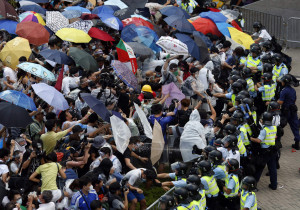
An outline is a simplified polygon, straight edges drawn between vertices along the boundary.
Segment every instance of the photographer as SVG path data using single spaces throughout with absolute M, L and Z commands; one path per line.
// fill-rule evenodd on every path
M 129 190 L 126 186 L 122 186 L 117 182 L 113 182 L 109 187 L 109 196 L 108 200 L 109 202 L 109 206 L 111 210 L 128 210 L 128 201 L 127 197 L 129 192 Z M 123 199 L 121 197 L 122 193 L 124 194 L 124 202 Z

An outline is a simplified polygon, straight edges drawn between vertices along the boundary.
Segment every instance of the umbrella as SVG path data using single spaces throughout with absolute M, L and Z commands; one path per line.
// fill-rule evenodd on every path
M 139 91 L 139 86 L 136 78 L 132 71 L 123 63 L 117 60 L 113 60 L 111 64 L 116 74 L 127 86 L 132 88 L 138 91 Z
M 163 85 L 162 88 L 162 94 L 165 95 L 170 94 L 170 96 L 166 99 L 165 104 L 168 106 L 170 106 L 172 102 L 173 99 L 178 99 L 176 100 L 180 101 L 185 98 L 185 96 L 179 88 L 172 82 L 173 83 L 166 84 L 168 85 Z
M 217 26 L 219 31 L 225 36 L 231 37 L 230 36 L 230 34 L 228 28 L 233 26 L 227 23 L 223 22 L 224 23 L 216 23 L 216 27 Z
M 107 15 L 113 15 L 115 11 L 119 10 L 120 8 L 117 6 L 116 6 L 105 5 L 96 7 L 92 10 L 92 14 L 97 14 L 100 18 L 103 14 L 104 16 Z
M 98 71 L 99 66 L 98 65 L 98 64 L 92 55 L 83 50 L 81 50 L 75 47 L 71 47 L 70 46 L 69 55 L 75 62 L 75 63 L 83 68 L 88 71 L 94 71 L 92 72 Z
M 29 44 L 28 40 L 20 37 L 17 37 L 12 40 L 6 43 L 6 44 L 0 53 L 0 58 L 6 67 L 7 66 L 8 66 L 13 69 L 17 69 L 16 68 L 19 62 L 19 58 L 23 56 L 24 56 L 28 59 L 32 52 Z
M 116 30 L 121 30 L 123 29 L 123 25 L 119 18 L 118 18 L 114 16 L 109 14 L 104 14 L 106 15 L 101 15 L 100 17 L 101 21 L 109 27 Z
M 107 0 L 109 1 L 105 1 L 104 4 L 105 5 L 118 6 L 120 10 L 121 9 L 125 9 L 129 7 L 125 4 L 125 3 L 120 0 Z
M 146 57 L 150 57 L 154 55 L 153 51 L 149 48 L 142 44 L 135 42 L 127 42 L 129 43 L 125 43 L 127 44 L 133 49 L 134 53 L 140 56 Z
M 72 64 L 73 60 L 68 56 L 64 53 L 58 50 L 45 49 L 40 52 L 40 56 L 41 55 L 46 59 L 54 62 L 60 64 L 68 64 L 66 65 Z
M 80 93 L 81 98 L 87 103 L 90 108 L 104 120 L 107 122 L 110 122 L 110 119 L 109 119 L 111 115 L 103 103 L 90 94 L 88 93 Z
M 232 41 L 233 40 L 239 44 L 243 45 L 246 49 L 250 49 L 250 45 L 254 43 L 254 42 L 251 36 L 243 32 L 242 32 L 235 28 L 232 27 L 228 28 L 228 29 L 230 33 Z
M 242 31 L 242 30 L 239 24 L 234 20 L 233 19 L 230 23 L 231 25 L 240 31 Z
M 82 13 L 78 10 L 66 10 L 61 13 L 64 17 L 65 17 L 69 19 L 81 17 Z M 83 14 L 87 14 L 89 13 L 85 13 Z
M 66 11 L 75 10 L 82 12 L 80 13 L 89 13 L 90 15 L 91 11 L 83 7 L 77 6 L 70 6 L 68 8 L 67 6 L 64 10 Z
M 9 33 L 11 34 L 15 34 L 16 36 L 16 29 L 18 22 L 13 20 L 5 19 L 4 20 L 0 20 L 0 30 L 4 29 L 5 30 Z
M 159 36 L 157 37 L 166 36 L 167 35 L 165 31 L 159 26 L 155 24 L 153 24 L 154 28 L 154 30 L 153 28 L 154 32 Z
M 187 45 L 188 49 L 188 50 L 191 55 L 192 56 L 199 61 L 201 60 L 200 57 L 200 52 L 199 48 L 193 39 L 187 35 L 179 33 L 176 33 L 175 35 L 177 38 L 178 39 Z
M 60 12 L 56 11 L 47 11 L 46 14 L 46 23 L 47 27 L 49 27 L 53 32 L 57 32 L 59 30 L 63 28 L 66 28 L 69 24 L 69 20 L 65 17 Z
M 201 34 L 199 33 L 201 32 L 195 31 L 194 30 L 193 37 L 194 35 L 194 40 L 197 45 L 199 48 L 201 57 L 199 61 L 202 63 L 205 63 L 210 60 L 210 56 L 207 45 L 206 44 L 203 39 Z
M 18 20 L 18 16 L 16 11 L 15 11 L 14 7 L 5 0 L 0 0 L 0 18 L 3 19 L 1 18 L 5 19 L 9 19 Z
M 218 29 L 215 23 L 209 19 L 203 18 L 199 18 L 192 22 L 192 24 L 196 30 L 206 35 L 206 34 L 210 33 L 218 36 L 222 36 L 222 35 Z
M 32 111 L 36 111 L 37 109 L 34 102 L 30 97 L 23 93 L 19 91 L 11 90 L 7 90 L 0 93 L 0 98 L 3 100 L 11 103 L 24 108 Z
M 188 21 L 185 19 L 181 17 L 176 15 L 171 15 L 173 16 L 169 16 L 163 19 L 169 26 L 173 27 L 177 30 L 181 32 L 192 33 L 195 31 L 195 27 Z
M 146 3 L 147 3 L 147 0 L 123 0 L 123 1 L 126 5 L 130 5 L 131 8 L 134 8 L 134 10 L 137 8 L 144 8 Z
M 56 32 L 56 35 L 63 40 L 66 41 L 77 43 L 89 43 L 91 40 L 91 38 L 88 34 L 81 30 L 73 28 L 63 28 Z
M 69 108 L 68 102 L 67 101 L 64 97 L 62 93 L 61 93 L 52 86 L 50 86 L 44 83 L 39 83 L 37 84 L 33 84 L 32 87 L 36 95 L 37 95 L 51 106 L 58 110 L 65 110 Z
M 25 109 L 13 104 L 4 102 L 1 102 L 0 105 L 0 116 L 1 114 L 0 123 L 3 125 L 8 128 L 13 127 L 26 128 L 27 126 L 28 125 L 33 122 L 32 118 L 30 117 L 28 112 Z
M 204 12 L 200 13 L 200 17 L 205 18 L 207 18 L 211 20 L 216 23 L 221 22 L 226 22 L 228 18 L 223 15 L 223 14 L 219 12 L 215 12 L 209 11 L 208 12 Z
M 83 20 L 86 20 L 99 19 L 99 16 L 95 14 L 90 14 L 84 13 L 79 17 Z
M 163 49 L 168 53 L 171 54 L 184 55 L 188 55 L 188 48 L 186 44 L 177 39 L 173 38 L 169 36 L 163 36 L 155 43 Z
M 49 3 L 49 0 L 28 0 L 30 1 L 38 4 L 42 4 Z M 19 0 L 17 1 L 21 1 L 23 0 Z
M 195 34 L 200 37 L 202 38 L 202 39 L 205 43 L 207 48 L 209 48 L 213 45 L 210 39 L 202 33 L 198 31 L 194 31 L 193 34 L 195 37 Z
M 20 64 L 19 63 L 18 67 L 23 70 L 36 76 L 43 79 L 50 81 L 54 81 L 56 80 L 54 74 L 48 70 L 44 67 L 38 64 L 26 62 L 24 62 Z
M 119 119 L 118 117 L 113 115 L 113 116 L 110 117 L 110 121 L 112 129 L 112 131 L 116 145 L 118 151 L 123 154 L 125 150 L 126 150 L 129 143 L 129 140 L 131 136 L 131 132 L 129 128 L 124 121 Z
M 90 20 L 80 20 L 76 21 L 68 25 L 67 28 L 73 28 L 81 30 L 85 32 L 85 33 L 89 33 L 88 32 L 92 27 L 94 25 L 92 21 Z
M 227 36 L 225 36 L 226 40 L 231 42 L 232 45 L 231 46 L 232 49 L 235 49 L 237 47 L 242 47 L 245 51 L 245 47 L 242 45 L 236 42 L 229 37 Z
M 28 11 L 26 12 L 25 12 L 19 15 L 19 18 L 20 22 L 29 22 L 31 21 L 42 24 L 44 27 L 46 24 L 43 19 L 41 15 L 38 13 L 32 11 Z
M 88 32 L 89 35 L 94 38 L 104 41 L 115 41 L 108 33 L 99 29 L 95 27 L 92 27 Z
M 21 11 L 32 11 L 45 15 L 46 13 L 46 9 L 43 8 L 38 4 L 31 1 L 21 1 L 19 2 L 21 7 L 20 8 Z
M 136 112 L 137 113 L 140 120 L 142 124 L 144 131 L 145 135 L 149 138 L 152 139 L 153 135 L 152 134 L 152 128 L 146 116 L 144 111 L 135 103 L 134 104 L 134 105 Z
M 137 26 L 145 26 L 153 30 L 154 28 L 153 24 L 152 24 L 149 22 L 141 18 L 133 17 L 134 18 L 129 18 L 122 20 L 123 26 L 125 27 L 126 25 L 133 24 Z
M 222 10 L 219 12 L 229 19 L 229 21 L 233 20 L 238 19 L 239 15 L 239 11 L 227 9 L 226 10 Z
M 130 16 L 132 17 L 131 18 L 135 17 L 143 19 L 147 21 L 151 22 L 149 19 L 141 15 L 135 14 Z
M 182 18 L 189 19 L 190 17 L 190 16 L 186 11 L 179 7 L 172 6 L 170 7 L 165 7 L 161 9 L 160 10 L 161 14 L 165 15 L 166 16 L 170 16 L 175 15 L 179 17 L 184 17 Z
M 43 44 L 48 43 L 50 36 L 49 32 L 44 28 L 41 24 L 33 22 L 24 22 L 17 24 L 16 33 L 18 35 L 21 37 L 28 39 L 29 43 L 33 44 L 38 46 Z
M 162 133 L 162 129 L 159 123 L 155 120 L 153 128 L 153 135 L 151 147 L 151 156 L 150 158 L 153 165 L 160 159 L 163 152 L 164 147 L 165 143 L 164 141 L 164 137 Z

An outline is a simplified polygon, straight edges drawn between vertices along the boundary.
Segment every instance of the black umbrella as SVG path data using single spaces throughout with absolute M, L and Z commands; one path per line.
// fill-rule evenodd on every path
M 153 30 L 154 30 L 159 37 L 164 36 L 166 36 L 166 32 L 159 26 L 155 24 L 153 24 L 154 28 Z
M 134 53 L 140 56 L 145 57 L 150 57 L 154 55 L 153 51 L 148 47 L 140 43 L 136 42 L 127 42 L 128 45 L 133 49 Z
M 136 10 L 140 8 L 145 8 L 145 4 L 147 3 L 147 0 L 123 0 L 124 3 L 128 6 L 130 7 L 123 9 L 122 9 L 115 12 L 114 15 L 115 16 L 122 20 L 127 19 L 125 18 L 130 18 L 133 13 L 137 12 L 139 13 L 140 11 Z
M 0 123 L 6 127 L 10 128 L 11 127 L 15 127 L 24 128 L 29 124 L 33 122 L 32 118 L 30 117 L 28 112 L 23 108 L 10 103 L 5 102 L 1 102 L 0 105 Z
M 208 51 L 208 48 L 206 44 L 202 38 L 200 33 L 198 31 L 194 31 L 193 34 L 194 40 L 196 44 L 199 48 L 200 52 L 200 60 L 198 60 L 202 63 L 205 63 L 210 60 L 210 55 Z

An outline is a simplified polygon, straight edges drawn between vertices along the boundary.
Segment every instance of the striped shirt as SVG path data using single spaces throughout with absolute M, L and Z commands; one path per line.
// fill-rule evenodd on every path
M 80 189 L 80 191 L 76 192 L 72 197 L 71 202 L 71 209 L 78 210 L 90 210 L 90 205 L 93 200 L 98 200 L 98 196 L 96 191 L 94 190 L 90 190 L 88 194 L 88 195 L 83 194 Z M 84 195 L 84 199 L 83 197 Z M 86 203 L 87 201 L 87 205 Z

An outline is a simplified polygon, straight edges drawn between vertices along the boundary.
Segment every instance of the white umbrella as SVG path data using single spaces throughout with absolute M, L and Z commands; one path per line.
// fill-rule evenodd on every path
M 188 48 L 186 44 L 177 39 L 173 38 L 169 36 L 163 36 L 155 43 L 159 46 L 164 49 L 167 53 L 179 55 L 188 55 Z
M 164 139 L 162 132 L 162 130 L 160 124 L 155 120 L 153 128 L 153 136 L 151 148 L 151 156 L 150 158 L 153 165 L 159 160 L 162 154 L 164 147 L 165 144 Z
M 87 33 L 88 33 L 88 31 L 92 28 L 93 24 L 94 23 L 90 20 L 79 20 L 77 21 L 76 21 L 68 25 L 67 28 L 73 28 L 81 30 Z
M 69 24 L 69 20 L 60 13 L 61 12 L 55 11 L 47 11 L 46 14 L 46 26 L 50 28 L 52 31 L 56 33 L 59 30 L 63 28 L 66 28 Z
M 121 9 L 125 9 L 129 7 L 123 2 L 119 0 L 107 0 L 109 1 L 105 1 L 104 4 L 105 5 L 113 5 L 117 6 Z
M 53 87 L 48 85 L 44 83 L 40 83 L 32 85 L 32 87 L 36 95 L 37 95 L 46 102 L 53 107 L 58 110 L 65 110 L 69 108 L 68 102 L 67 102 L 62 93 L 61 93 Z
M 110 121 L 114 138 L 114 140 L 116 144 L 117 150 L 123 154 L 127 147 L 129 143 L 129 140 L 131 136 L 131 133 L 129 128 L 125 123 L 124 121 L 117 117 L 117 116 L 114 115 L 110 117 Z
M 140 119 L 143 126 L 145 135 L 149 138 L 152 139 L 152 129 L 150 124 L 145 114 L 142 110 L 138 105 L 134 103 L 135 109 Z

